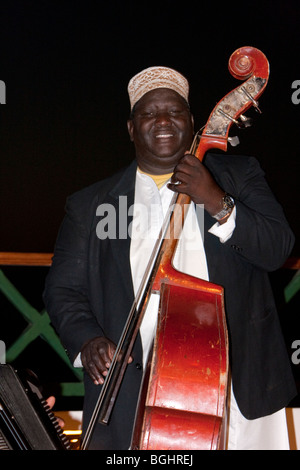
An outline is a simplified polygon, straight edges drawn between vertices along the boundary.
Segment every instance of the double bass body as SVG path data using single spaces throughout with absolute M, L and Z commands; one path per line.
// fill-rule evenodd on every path
M 158 327 L 153 352 L 152 361 L 146 396 L 141 397 L 132 445 L 132 449 L 191 449 L 211 450 L 224 447 L 225 441 L 224 415 L 226 398 L 228 357 L 228 346 L 222 287 L 181 274 L 180 280 L 175 283 L 167 281 L 161 283 Z M 179 274 L 172 272 L 173 268 L 169 264 L 169 273 L 173 276 Z

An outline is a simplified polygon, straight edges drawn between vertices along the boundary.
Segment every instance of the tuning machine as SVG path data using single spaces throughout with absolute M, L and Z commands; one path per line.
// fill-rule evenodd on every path
M 237 124 L 239 128 L 244 128 L 251 127 L 253 122 L 253 119 L 243 115 L 240 115 L 239 118 L 238 124 Z
M 254 91 L 254 89 L 253 85 L 250 85 L 249 83 L 248 88 L 247 90 L 245 86 L 240 87 L 242 88 L 241 89 L 248 99 L 251 101 L 254 108 L 259 114 L 262 114 L 262 111 L 260 110 L 258 101 L 255 100 L 251 94 L 252 91 Z
M 235 147 L 239 145 L 240 142 L 238 136 L 234 136 L 232 137 L 228 137 L 228 141 L 231 145 L 231 146 Z
M 228 106 L 224 106 L 223 110 L 222 108 L 219 108 L 218 110 L 219 114 L 220 114 L 226 118 L 234 123 L 238 128 L 242 129 L 248 127 L 250 127 L 252 124 L 252 119 L 247 117 L 243 115 L 240 115 L 239 119 L 240 120 L 236 119 L 229 114 L 229 110 L 232 109 Z

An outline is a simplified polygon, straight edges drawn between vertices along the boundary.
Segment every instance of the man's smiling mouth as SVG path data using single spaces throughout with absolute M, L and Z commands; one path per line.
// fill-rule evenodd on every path
M 165 133 L 163 134 L 159 134 L 155 136 L 156 139 L 160 139 L 173 137 L 175 135 L 171 133 Z

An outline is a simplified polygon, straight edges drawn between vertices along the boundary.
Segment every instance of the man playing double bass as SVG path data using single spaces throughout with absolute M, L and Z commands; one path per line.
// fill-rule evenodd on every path
M 188 102 L 189 84 L 179 72 L 165 67 L 150 67 L 131 78 L 128 88 L 131 110 L 128 126 L 129 136 L 135 147 L 135 159 L 128 168 L 77 193 L 68 198 L 65 217 L 57 239 L 53 263 L 47 279 L 44 297 L 47 310 L 73 364 L 85 367 L 85 395 L 83 415 L 83 432 L 85 432 L 133 301 L 140 284 L 165 214 L 174 192 L 188 194 L 192 201 L 175 256 L 175 267 L 186 273 L 222 286 L 224 290 L 225 306 L 229 336 L 231 381 L 229 407 L 228 449 L 288 449 L 288 439 L 284 406 L 297 394 L 268 278 L 268 272 L 278 269 L 284 262 L 292 249 L 294 238 L 282 210 L 265 181 L 263 172 L 255 158 L 208 153 L 202 163 L 188 152 L 193 138 L 193 119 Z M 90 449 L 129 449 L 142 375 L 155 331 L 159 296 L 152 295 L 144 318 L 108 425 L 97 424 L 91 440 Z M 116 230 L 111 231 L 102 222 L 110 207 L 116 215 Z M 127 237 L 119 229 L 120 217 L 126 217 Z M 129 212 L 122 212 L 124 199 Z

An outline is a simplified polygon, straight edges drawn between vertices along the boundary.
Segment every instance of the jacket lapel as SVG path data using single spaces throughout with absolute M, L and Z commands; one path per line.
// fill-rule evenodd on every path
M 126 285 L 129 296 L 131 300 L 134 298 L 130 262 L 130 238 L 128 232 L 129 225 L 133 218 L 127 214 L 134 201 L 135 178 L 137 165 L 134 161 L 125 171 L 118 183 L 111 189 L 104 203 L 111 205 L 115 218 L 115 238 L 111 237 L 107 239 L 107 242 L 110 246 L 113 258 L 112 262 L 118 267 L 120 274 L 120 278 Z

